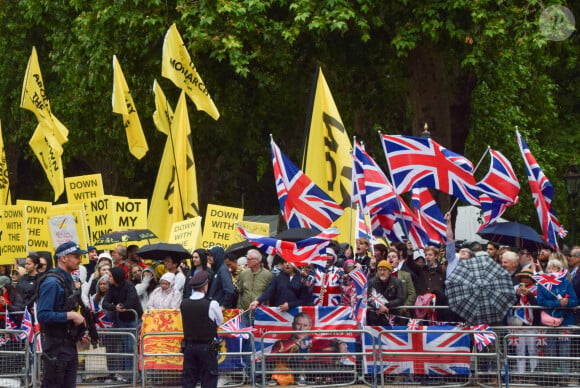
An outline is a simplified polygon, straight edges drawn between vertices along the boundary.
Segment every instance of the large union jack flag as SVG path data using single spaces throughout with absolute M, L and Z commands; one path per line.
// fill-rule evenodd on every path
M 412 191 L 412 204 L 415 210 L 415 213 L 418 218 L 421 225 L 428 235 L 429 239 L 429 244 L 437 246 L 445 245 L 446 241 L 446 226 L 447 224 L 442 213 L 430 192 L 427 188 L 414 188 Z
M 490 169 L 487 174 L 481 181 L 476 184 L 480 192 L 480 201 L 484 217 L 484 222 L 479 229 L 498 220 L 504 212 L 508 206 L 514 206 L 518 201 L 518 195 L 520 186 L 511 164 L 507 158 L 498 151 L 490 150 L 491 162 Z
M 284 155 L 272 139 L 271 144 L 272 160 L 277 192 L 281 211 L 284 218 L 289 228 L 301 227 L 312 228 L 320 230 L 330 227 L 331 224 L 343 214 L 343 210 L 332 198 L 316 185 Z
M 355 353 L 356 334 L 352 331 L 357 330 L 357 323 L 351 317 L 351 307 L 345 306 L 332 307 L 330 306 L 305 306 L 293 308 L 285 312 L 281 312 L 279 308 L 275 307 L 261 306 L 256 311 L 254 326 L 256 330 L 255 334 L 256 338 L 262 338 L 264 341 L 256 341 L 256 351 L 261 351 L 264 353 L 270 353 L 273 345 L 279 340 L 288 341 L 291 339 L 291 333 L 266 334 L 269 332 L 280 331 L 293 331 L 292 324 L 297 314 L 308 315 L 307 319 L 312 325 L 310 329 L 304 331 L 313 331 L 309 337 L 312 342 L 310 353 L 316 352 L 317 342 L 320 344 L 327 343 L 335 339 L 347 344 L 348 352 Z M 332 333 L 320 333 L 319 330 L 330 330 L 335 331 Z M 323 351 L 318 350 L 319 354 Z
M 382 135 L 383 146 L 396 190 L 399 194 L 410 191 L 413 187 L 430 187 L 455 196 L 470 204 L 479 206 L 479 199 L 473 174 L 473 165 L 468 159 L 445 148 L 431 139 L 397 135 Z
M 297 265 L 305 265 L 312 264 L 324 268 L 327 262 L 326 249 L 332 239 L 336 238 L 339 234 L 338 229 L 334 227 L 326 230 L 315 236 L 296 242 L 284 241 L 271 237 L 259 235 L 246 231 L 242 226 L 238 225 L 238 228 L 242 236 L 264 252 L 271 255 L 278 254 L 286 260 Z
M 534 202 L 542 228 L 543 238 L 548 244 L 555 248 L 557 247 L 556 234 L 563 238 L 568 234 L 559 223 L 554 212 L 551 208 L 551 204 L 554 193 L 553 187 L 545 175 L 518 131 L 516 130 L 517 139 L 524 162 Z
M 382 349 L 382 358 L 378 355 L 380 361 L 377 365 L 377 372 L 387 374 L 447 375 L 468 375 L 470 371 L 470 335 L 453 326 L 420 327 L 427 330 L 409 330 L 404 326 L 394 326 L 392 332 L 390 327 L 374 327 L 368 326 L 363 337 L 363 351 L 369 355 L 364 357 L 367 373 L 372 373 L 373 359 L 373 339 Z M 415 354 L 408 354 L 415 351 Z

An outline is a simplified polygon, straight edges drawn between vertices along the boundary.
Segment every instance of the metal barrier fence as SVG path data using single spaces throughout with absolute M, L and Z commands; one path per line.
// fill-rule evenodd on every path
M 22 341 L 17 337 L 24 332 L 20 330 L 0 330 L 0 363 L 0 387 L 27 387 L 30 380 L 28 364 L 30 366 L 30 354 L 28 341 Z

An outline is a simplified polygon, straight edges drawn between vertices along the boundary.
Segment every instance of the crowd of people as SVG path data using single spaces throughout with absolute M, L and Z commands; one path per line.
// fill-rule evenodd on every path
M 404 325 L 409 317 L 444 322 L 460 322 L 462 318 L 449 309 L 436 310 L 428 309 L 430 305 L 447 306 L 445 281 L 455 269 L 459 261 L 482 255 L 487 255 L 510 274 L 520 310 L 511 310 L 501 322 L 488 322 L 493 325 L 539 326 L 548 322 L 544 315 L 554 318 L 558 326 L 580 324 L 580 314 L 574 314 L 571 309 L 578 305 L 580 253 L 579 245 L 565 252 L 555 252 L 546 247 L 533 254 L 526 249 L 515 250 L 489 241 L 485 247 L 479 243 L 456 242 L 450 227 L 447 231 L 447 245 L 440 247 L 430 246 L 414 250 L 410 243 L 376 244 L 371 247 L 365 238 L 357 239 L 355 246 L 331 242 L 326 251 L 326 267 L 299 266 L 278 256 L 266 256 L 256 248 L 240 253 L 226 253 L 222 247 L 215 246 L 207 250 L 196 249 L 191 260 L 183 262 L 168 255 L 162 263 L 143 260 L 137 253 L 137 247 L 120 245 L 110 252 L 98 252 L 95 247 L 87 247 L 88 262 L 70 273 L 84 305 L 96 312 L 103 311 L 103 317 L 115 328 L 137 329 L 143 311 L 150 309 L 177 309 L 194 294 L 191 284 L 195 274 L 207 274 L 207 295 L 221 307 L 251 310 L 262 304 L 279 307 L 282 312 L 297 306 L 355 306 L 357 292 L 353 279 L 348 275 L 353 271 L 362 271 L 367 277 L 369 299 L 366 324 L 375 326 Z M 14 266 L 10 276 L 0 276 L 0 319 L 5 320 L 5 311 L 10 312 L 18 325 L 24 310 L 33 311 L 38 284 L 52 265 L 50 258 L 32 253 L 26 257 L 23 267 Z M 539 273 L 561 273 L 565 268 L 567 275 L 550 290 L 536 285 L 532 276 Z M 547 340 L 546 355 L 570 356 L 570 342 L 555 337 Z M 536 355 L 536 344 L 522 339 L 517 346 L 517 355 Z M 133 351 L 131 341 L 119 341 L 116 350 L 122 353 Z M 244 325 L 252 325 L 251 314 L 243 314 Z M 125 359 L 123 370 L 131 370 L 133 360 Z M 523 358 L 518 364 L 518 370 L 523 373 L 527 365 Z M 533 372 L 537 367 L 537 361 L 531 359 L 528 368 Z M 117 374 L 109 377 L 123 382 L 127 378 Z M 542 310 L 525 309 L 526 306 L 544 306 Z M 566 371 L 570 363 L 563 362 L 562 366 Z M 384 302 L 377 303 L 377 294 Z

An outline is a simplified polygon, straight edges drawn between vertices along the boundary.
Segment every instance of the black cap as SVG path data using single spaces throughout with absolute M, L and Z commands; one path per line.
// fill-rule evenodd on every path
M 190 283 L 191 287 L 194 289 L 198 289 L 202 287 L 208 283 L 209 279 L 209 274 L 205 271 L 198 271 L 200 272 L 195 273 L 193 277 L 191 278 Z

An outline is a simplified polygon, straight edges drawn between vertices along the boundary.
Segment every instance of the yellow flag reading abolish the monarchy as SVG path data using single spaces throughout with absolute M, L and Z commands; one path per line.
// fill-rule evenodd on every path
M 50 183 L 53 188 L 55 194 L 54 201 L 56 202 L 63 192 L 65 187 L 62 163 L 62 158 L 63 150 L 62 146 L 58 140 L 53 134 L 52 129 L 48 127 L 48 124 L 40 121 L 29 143 L 30 146 L 40 162 Z
M 169 79 L 178 87 L 187 93 L 198 109 L 204 111 L 211 116 L 214 120 L 218 120 L 220 116 L 218 110 L 201 78 L 197 72 L 184 43 L 174 23 L 169 29 L 166 34 L 163 47 L 162 68 L 162 76 Z
M 352 158 L 351 154 L 352 146 L 331 93 L 321 69 L 318 69 L 316 84 L 316 89 L 311 109 L 311 118 L 307 142 L 304 153 L 302 170 L 311 180 L 331 196 L 346 211 L 334 224 L 341 232 L 339 238 L 340 242 L 348 242 L 350 238 L 352 218 L 351 212 Z
M 170 128 L 171 122 L 173 118 L 173 111 L 167 100 L 166 96 L 158 83 L 154 79 L 153 90 L 155 97 L 155 107 L 156 109 L 153 114 L 153 120 L 156 127 L 159 131 L 167 135 L 171 134 L 170 133 Z
M 122 114 L 130 152 L 134 156 L 138 159 L 142 159 L 148 150 L 148 147 L 133 100 L 131 95 L 120 65 L 114 54 L 113 59 L 114 80 L 112 100 L 113 112 L 115 113 Z
M 3 140 L 1 129 L 0 125 L 0 205 L 11 205 L 11 201 L 9 183 L 9 173 L 7 165 L 6 155 Z
M 182 90 L 171 126 L 171 132 L 167 139 L 150 205 L 148 221 L 149 228 L 158 236 L 161 241 L 168 241 L 173 223 L 194 217 L 199 215 L 195 165 L 193 155 L 191 134 L 185 94 Z

